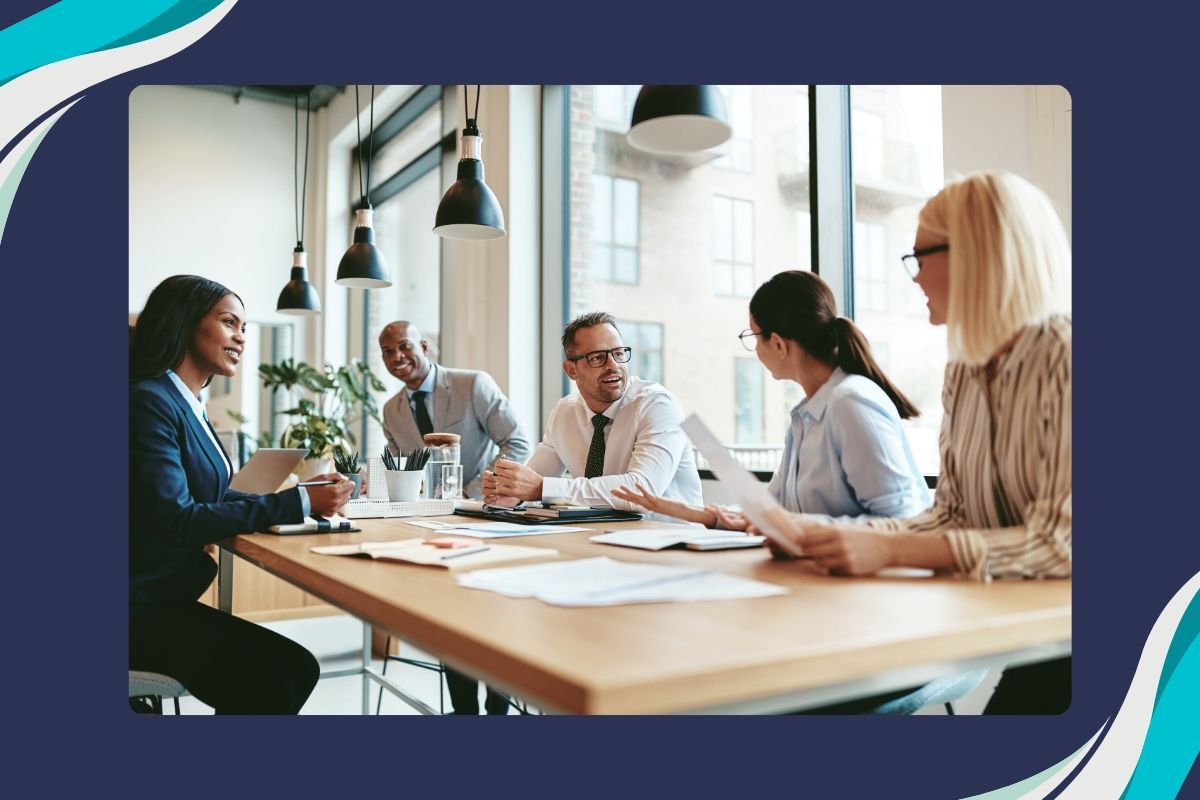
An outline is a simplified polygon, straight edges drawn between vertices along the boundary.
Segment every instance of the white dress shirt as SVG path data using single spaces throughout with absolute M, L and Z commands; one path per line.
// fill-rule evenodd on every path
M 659 384 L 631 377 L 626 393 L 603 412 L 612 422 L 604 428 L 605 450 L 603 474 L 595 478 L 584 478 L 587 457 L 594 429 L 591 420 L 593 413 L 579 394 L 575 393 L 560 400 L 550 413 L 544 438 L 538 445 L 528 463 L 529 467 L 544 477 L 542 498 L 565 497 L 592 505 L 608 505 L 620 509 L 638 511 L 641 507 L 616 499 L 611 492 L 616 487 L 642 485 L 651 493 L 698 506 L 704 505 L 700 481 L 690 443 L 680 426 L 683 418 L 682 409 L 674 396 Z M 565 471 L 573 477 L 561 477 Z

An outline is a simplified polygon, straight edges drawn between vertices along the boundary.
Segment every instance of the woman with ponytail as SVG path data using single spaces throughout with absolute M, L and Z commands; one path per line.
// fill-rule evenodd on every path
M 794 408 L 781 461 L 769 489 L 785 509 L 825 519 L 832 517 L 902 517 L 915 515 L 930 505 L 929 495 L 899 420 L 917 416 L 917 408 L 888 379 L 873 358 L 865 336 L 852 321 L 838 315 L 833 293 L 814 273 L 793 270 L 777 274 L 757 289 L 749 305 L 749 328 L 740 337 L 776 380 L 793 380 L 803 387 L 806 397 Z M 617 496 L 653 511 L 714 527 L 746 529 L 744 516 L 711 505 L 702 509 L 652 496 L 640 489 L 620 491 Z

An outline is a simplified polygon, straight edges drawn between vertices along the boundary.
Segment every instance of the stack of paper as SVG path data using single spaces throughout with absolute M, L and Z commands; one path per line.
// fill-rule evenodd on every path
M 602 557 L 567 562 L 481 570 L 457 577 L 458 584 L 467 587 L 487 590 L 513 597 L 533 597 L 550 604 L 565 606 L 596 606 L 636 603 L 751 598 L 785 594 L 788 590 L 782 586 L 697 569 L 623 562 Z
M 451 570 L 507 561 L 544 557 L 555 557 L 559 554 L 553 549 L 506 545 L 489 545 L 470 548 L 438 548 L 419 538 L 386 542 L 367 542 L 356 544 L 321 546 L 310 548 L 313 552 L 326 555 L 366 556 L 374 559 L 398 561 L 445 568 Z

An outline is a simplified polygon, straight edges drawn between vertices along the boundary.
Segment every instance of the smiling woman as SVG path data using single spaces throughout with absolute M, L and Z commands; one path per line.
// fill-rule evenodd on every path
M 203 547 L 243 531 L 260 530 L 274 524 L 301 522 L 307 513 L 329 516 L 345 503 L 354 484 L 335 474 L 319 476 L 331 483 L 258 496 L 228 489 L 233 464 L 217 438 L 197 395 L 216 374 L 231 378 L 237 371 L 245 348 L 245 312 L 241 299 L 219 283 L 193 275 L 176 275 L 161 282 L 150 295 L 134 329 L 130 347 L 129 455 L 130 471 L 130 669 L 163 673 L 178 679 L 196 697 L 221 713 L 296 713 L 315 685 L 319 670 L 315 659 L 302 647 L 270 631 L 197 602 L 214 577 L 217 568 Z

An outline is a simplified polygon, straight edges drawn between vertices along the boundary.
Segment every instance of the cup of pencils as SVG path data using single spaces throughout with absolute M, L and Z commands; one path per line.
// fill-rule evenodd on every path
M 389 502 L 411 502 L 418 499 L 424 474 L 424 462 L 416 467 L 415 461 L 418 457 L 419 452 L 426 448 L 419 448 L 407 456 L 394 456 L 386 446 L 381 455 L 385 468 L 385 474 Z

